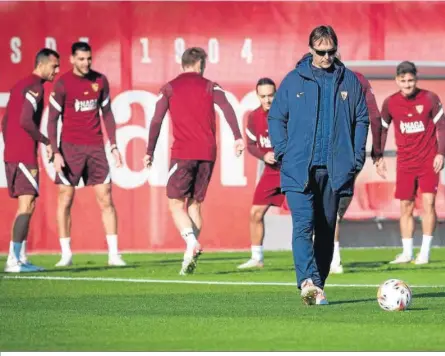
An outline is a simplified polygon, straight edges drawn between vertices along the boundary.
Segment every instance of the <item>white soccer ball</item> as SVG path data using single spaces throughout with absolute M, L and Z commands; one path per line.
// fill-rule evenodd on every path
M 378 290 L 377 295 L 377 300 L 380 306 L 383 310 L 390 311 L 402 311 L 406 310 L 409 306 L 411 302 L 412 298 L 412 293 L 410 287 L 404 282 L 400 280 L 396 279 L 390 279 L 381 284 Z

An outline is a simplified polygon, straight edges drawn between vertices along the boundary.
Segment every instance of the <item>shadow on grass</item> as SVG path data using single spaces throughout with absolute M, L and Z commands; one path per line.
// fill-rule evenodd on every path
M 233 270 L 221 271 L 220 271 L 208 273 L 205 274 L 212 275 L 222 275 L 241 274 L 247 274 L 262 273 L 263 269 L 258 268 L 246 269 L 238 269 L 237 270 L 236 265 Z M 291 272 L 295 271 L 293 267 L 290 267 L 286 268 L 267 268 L 267 272 Z M 199 273 L 202 274 L 204 273 Z
M 376 268 L 388 265 L 388 261 L 369 261 L 365 262 L 356 262 L 346 263 L 345 262 L 344 267 L 351 268 L 365 268 L 363 269 L 370 268 Z
M 364 299 L 358 299 L 348 300 L 330 301 L 329 304 L 332 305 L 351 304 L 358 303 L 371 302 L 375 302 L 376 300 L 376 298 L 368 298 Z
M 445 298 L 445 292 L 441 292 L 433 293 L 435 292 L 427 293 L 415 293 L 415 291 L 414 290 L 413 297 L 416 298 L 436 298 Z

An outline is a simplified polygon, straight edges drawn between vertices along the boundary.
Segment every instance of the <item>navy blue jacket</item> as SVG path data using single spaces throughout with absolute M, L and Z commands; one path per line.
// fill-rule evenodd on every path
M 268 116 L 269 134 L 274 151 L 276 159 L 281 162 L 281 187 L 283 191 L 305 192 L 309 183 L 309 171 L 315 143 L 316 125 L 319 94 L 319 88 L 311 68 L 312 56 L 307 54 L 283 80 L 276 94 Z M 331 185 L 334 191 L 341 195 L 352 195 L 354 179 L 356 175 L 363 167 L 366 155 L 366 143 L 369 123 L 368 112 L 364 95 L 359 81 L 353 72 L 346 68 L 340 61 L 335 60 L 334 87 L 330 100 L 332 109 L 331 127 L 327 165 Z

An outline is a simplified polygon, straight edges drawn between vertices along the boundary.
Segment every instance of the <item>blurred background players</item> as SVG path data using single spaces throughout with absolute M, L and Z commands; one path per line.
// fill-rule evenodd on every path
M 39 169 L 37 161 L 37 150 L 39 142 L 47 145 L 48 159 L 52 157 L 52 152 L 49 140 L 39 131 L 44 104 L 44 89 L 43 82 L 48 81 L 53 81 L 59 70 L 59 53 L 46 48 L 39 51 L 36 56 L 34 69 L 31 75 L 17 82 L 11 90 L 9 100 L 2 123 L 2 130 L 5 143 L 4 158 L 8 188 L 10 196 L 18 199 L 18 207 L 12 229 L 12 238 L 9 253 L 4 272 L 34 272 L 42 269 L 31 264 L 26 257 L 26 242 L 31 218 L 35 209 L 35 203 L 39 193 Z
M 406 61 L 399 64 L 396 71 L 396 82 L 401 90 L 390 96 L 384 101 L 382 109 L 382 152 L 384 151 L 389 125 L 394 120 L 395 137 L 397 152 L 396 185 L 395 198 L 400 200 L 401 215 L 400 226 L 403 248 L 403 252 L 390 263 L 395 264 L 412 262 L 413 258 L 413 237 L 415 226 L 413 215 L 416 195 L 419 188 L 422 193 L 422 203 L 423 207 L 422 222 L 423 238 L 420 252 L 415 260 L 415 264 L 428 264 L 430 255 L 430 250 L 436 223 L 435 199 L 439 182 L 439 172 L 443 169 L 445 150 L 445 121 L 443 108 L 438 96 L 434 93 L 417 87 L 417 69 L 414 63 Z M 386 179 L 386 161 L 382 158 L 377 161 L 377 172 Z
M 364 93 L 368 110 L 373 142 L 372 155 L 374 159 L 382 157 L 381 146 L 381 129 L 382 131 L 381 117 L 375 97 L 370 82 L 360 73 L 354 72 L 361 84 L 363 92 Z M 341 263 L 340 248 L 339 236 L 340 234 L 340 224 L 353 198 L 352 196 L 345 196 L 340 198 L 337 219 L 337 223 L 335 231 L 334 246 L 334 253 L 330 268 L 330 273 L 339 274 L 343 273 L 343 267 Z M 341 61 L 341 55 L 337 52 L 337 58 Z
M 270 206 L 281 206 L 284 200 L 284 196 L 281 192 L 280 183 L 280 174 L 279 167 L 275 159 L 269 136 L 267 117 L 276 91 L 275 83 L 270 78 L 262 78 L 257 82 L 256 89 L 257 95 L 260 101 L 261 105 L 249 115 L 246 131 L 247 139 L 247 149 L 249 153 L 258 159 L 264 161 L 265 168 L 255 190 L 252 207 L 250 213 L 251 258 L 245 263 L 238 266 L 239 269 L 262 267 L 264 266 L 263 248 L 264 230 L 264 217 Z
M 57 218 L 62 254 L 61 259 L 56 266 L 67 266 L 72 264 L 71 239 L 71 208 L 75 193 L 75 188 L 82 177 L 86 186 L 92 185 L 101 211 L 109 251 L 108 264 L 115 266 L 122 266 L 126 264 L 118 253 L 117 220 L 116 211 L 112 200 L 111 175 L 105 151 L 99 111 L 102 111 L 102 115 L 107 134 L 111 144 L 111 152 L 118 168 L 121 164 L 121 157 L 116 144 L 116 129 L 114 117 L 111 108 L 111 101 L 108 81 L 104 74 L 91 70 L 92 58 L 91 47 L 86 42 L 77 42 L 72 45 L 71 61 L 73 69 L 62 75 L 55 85 L 54 90 L 50 97 L 50 106 L 48 124 L 48 134 L 54 154 L 54 165 L 56 172 L 56 182 L 59 186 Z M 57 141 L 57 122 L 60 115 L 63 122 L 60 144 L 59 148 Z
M 152 165 L 154 152 L 165 114 L 169 109 L 172 124 L 174 141 L 171 150 L 171 162 L 167 185 L 167 195 L 169 199 L 169 207 L 176 226 L 187 245 L 180 274 L 194 273 L 198 257 L 201 253 L 201 247 L 197 240 L 202 227 L 201 204 L 204 200 L 211 177 L 215 162 L 217 149 L 216 142 L 216 121 L 214 103 L 220 107 L 234 135 L 236 156 L 240 155 L 244 149 L 244 145 L 236 117 L 233 109 L 227 100 L 223 89 L 215 83 L 210 81 L 203 77 L 207 55 L 202 48 L 193 47 L 186 50 L 182 56 L 182 67 L 184 72 L 161 88 L 160 94 L 155 108 L 155 112 L 150 125 L 147 150 L 144 159 L 144 163 L 147 168 Z

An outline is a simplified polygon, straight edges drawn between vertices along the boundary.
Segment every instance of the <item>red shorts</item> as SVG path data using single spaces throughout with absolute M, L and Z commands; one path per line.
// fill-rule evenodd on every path
M 61 184 L 73 186 L 77 186 L 81 178 L 83 179 L 85 186 L 90 185 L 107 184 L 111 182 L 111 176 L 108 162 L 105 151 L 105 147 L 102 145 L 80 145 L 62 142 L 60 150 L 65 162 L 65 166 L 62 173 L 56 174 L 56 184 Z
M 437 193 L 438 186 L 439 182 L 439 175 L 434 172 L 432 165 L 431 164 L 431 168 L 427 168 L 421 171 L 415 172 L 409 172 L 398 170 L 396 176 L 396 185 L 395 198 L 402 200 L 414 200 L 416 196 L 417 190 L 419 187 L 422 193 Z
M 267 206 L 271 205 L 276 206 L 280 206 L 283 204 L 285 196 L 281 193 L 280 182 L 280 176 L 279 172 L 268 173 L 266 171 L 261 177 L 255 190 L 253 201 L 253 205 L 258 205 Z
M 192 198 L 197 201 L 200 202 L 204 201 L 208 186 L 210 182 L 214 165 L 213 161 L 192 160 L 172 159 L 168 176 L 167 189 L 167 194 L 168 198 L 173 199 Z
M 12 198 L 16 198 L 22 195 L 28 195 L 39 196 L 39 170 L 37 165 L 33 165 L 20 163 L 11 163 L 5 162 L 5 167 L 7 183 L 9 194 Z

